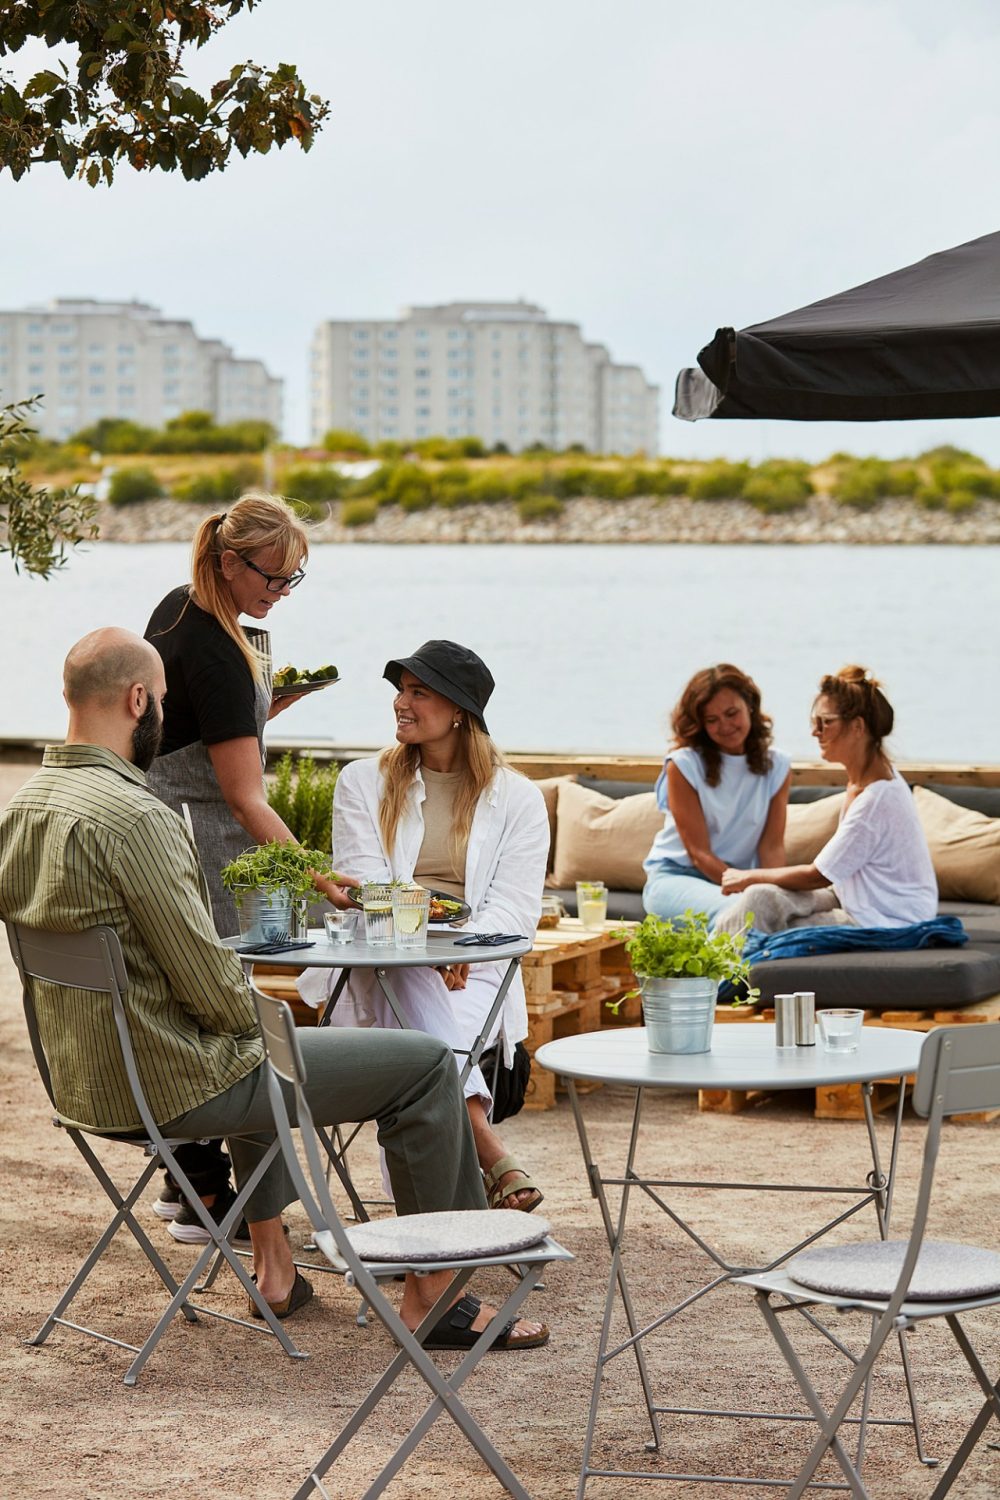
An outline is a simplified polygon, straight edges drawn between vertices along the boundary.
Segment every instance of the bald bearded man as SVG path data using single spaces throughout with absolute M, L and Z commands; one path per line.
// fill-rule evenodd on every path
M 111 626 L 86 636 L 68 653 L 63 676 L 70 723 L 65 744 L 46 748 L 42 769 L 18 791 L 0 820 L 0 917 L 46 930 L 80 931 L 102 923 L 115 929 L 122 944 L 129 978 L 125 1002 L 146 1098 L 164 1133 L 195 1138 L 253 1131 L 265 1144 L 231 1136 L 230 1147 L 238 1181 L 246 1181 L 274 1133 L 255 1009 L 238 958 L 220 943 L 210 917 L 197 853 L 182 819 L 146 790 L 144 772 L 157 752 L 166 689 L 161 658 L 152 646 L 128 632 Z M 401 1213 L 485 1207 L 481 1173 L 452 1055 L 444 1044 L 419 1032 L 306 1029 L 299 1034 L 309 1080 L 309 1104 L 321 1125 L 375 1119 L 385 1151 L 397 1207 Z M 73 1026 L 74 1011 L 41 984 L 35 1001 L 58 1110 L 68 1120 L 109 1135 L 142 1129 L 126 1079 L 110 1008 L 96 996 L 85 1026 Z M 280 1156 L 253 1191 L 246 1209 L 258 1287 L 279 1318 L 291 1314 L 313 1295 L 309 1283 L 295 1270 L 279 1215 L 295 1194 Z M 412 1329 L 439 1295 L 448 1273 L 407 1278 L 400 1314 Z M 549 1337 L 544 1326 L 520 1320 L 496 1348 L 536 1347 Z M 493 1313 L 483 1304 L 472 1327 L 483 1328 Z

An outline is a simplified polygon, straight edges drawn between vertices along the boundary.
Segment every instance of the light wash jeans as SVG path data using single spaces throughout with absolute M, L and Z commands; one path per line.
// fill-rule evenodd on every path
M 665 919 L 682 917 L 687 909 L 706 914 L 711 924 L 718 915 L 729 907 L 736 898 L 723 895 L 720 886 L 694 875 L 686 875 L 667 870 L 651 871 L 643 892 L 643 905 L 646 911 Z

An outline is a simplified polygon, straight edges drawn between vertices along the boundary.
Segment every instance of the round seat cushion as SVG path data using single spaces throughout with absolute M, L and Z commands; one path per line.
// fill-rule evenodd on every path
M 794 1257 L 787 1265 L 788 1276 L 806 1288 L 826 1293 L 875 1301 L 887 1301 L 894 1291 L 909 1242 L 892 1240 L 837 1247 L 817 1248 Z M 1000 1254 L 989 1250 L 950 1242 L 924 1241 L 905 1300 L 910 1301 L 942 1301 L 974 1299 L 1000 1292 Z
M 550 1224 L 537 1215 L 484 1209 L 478 1210 L 434 1212 L 382 1219 L 351 1227 L 348 1231 L 351 1242 L 361 1259 L 369 1261 L 422 1263 L 506 1255 L 538 1245 L 549 1234 Z

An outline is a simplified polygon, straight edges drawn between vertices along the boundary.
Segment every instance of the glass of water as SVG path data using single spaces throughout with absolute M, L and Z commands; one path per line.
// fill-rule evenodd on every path
M 330 944 L 342 946 L 352 943 L 355 938 L 359 914 L 356 910 L 335 909 L 324 914 L 324 923 L 327 940 Z
M 361 898 L 365 923 L 365 940 L 369 947 L 391 947 L 394 940 L 392 901 L 393 888 L 388 884 L 378 883 L 369 883 L 362 887 Z
M 396 946 L 402 948 L 426 949 L 427 939 L 430 895 L 428 889 L 416 888 L 395 888 L 392 893 L 392 915 Z
M 594 881 L 581 881 L 576 883 L 578 914 L 584 928 L 597 930 L 603 928 L 607 913 L 607 891 L 604 882 Z
M 864 1013 L 861 1009 L 842 1008 L 821 1010 L 816 1013 L 824 1046 L 829 1051 L 837 1053 L 852 1053 L 858 1050 L 863 1025 Z

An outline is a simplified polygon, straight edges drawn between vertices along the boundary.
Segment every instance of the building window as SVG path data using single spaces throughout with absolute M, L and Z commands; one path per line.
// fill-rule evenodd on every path
M 44 353 L 44 346 L 40 343 L 30 343 L 28 346 L 28 354 L 39 356 Z
M 76 374 L 76 366 L 75 362 L 61 362 L 59 365 L 59 372 L 60 376 L 70 376 Z
M 90 384 L 88 393 L 91 398 L 102 398 L 105 393 L 105 388 L 103 384 Z
M 117 353 L 121 356 L 130 358 L 134 356 L 135 350 L 133 345 L 125 343 L 120 343 L 117 347 Z
M 131 402 L 135 395 L 135 390 L 134 386 L 128 385 L 119 385 L 118 390 L 118 400 L 124 402 Z
M 104 375 L 104 366 L 102 362 L 91 362 L 88 367 L 88 374 L 93 375 Z
M 29 379 L 42 379 L 44 375 L 44 366 L 39 363 L 34 363 L 28 365 L 28 375 Z
M 431 414 L 431 409 L 427 406 L 420 406 L 416 408 L 416 415 L 420 418 L 429 418 Z
M 398 330 L 391 328 L 382 330 L 381 337 L 385 340 L 395 340 L 398 336 Z
M 392 379 L 398 378 L 398 367 L 394 366 L 380 365 L 379 370 L 380 375 Z
M 353 366 L 351 372 L 352 377 L 366 379 L 370 373 L 367 366 Z
M 414 374 L 416 379 L 429 379 L 431 375 L 430 368 L 426 367 L 415 368 Z
M 397 386 L 383 382 L 381 386 L 381 394 L 385 397 L 394 397 L 399 395 Z
M 418 399 L 425 398 L 429 398 L 431 394 L 430 388 L 425 386 L 415 387 L 415 394 Z
M 28 323 L 27 327 L 29 335 L 36 335 L 44 332 L 44 324 L 39 321 L 32 321 Z
M 351 395 L 352 399 L 357 400 L 366 400 L 370 393 L 368 386 L 358 386 L 352 388 Z
M 394 417 L 398 416 L 398 407 L 394 405 L 383 405 L 380 409 L 380 414 L 383 416 Z
M 359 341 L 369 339 L 369 334 L 368 330 L 362 329 L 356 329 L 352 331 L 352 338 Z
M 352 417 L 357 418 L 367 418 L 369 414 L 369 408 L 366 406 L 358 406 L 352 409 Z
M 447 335 L 448 341 L 455 341 L 460 339 L 462 335 L 460 331 L 455 329 L 449 329 Z

